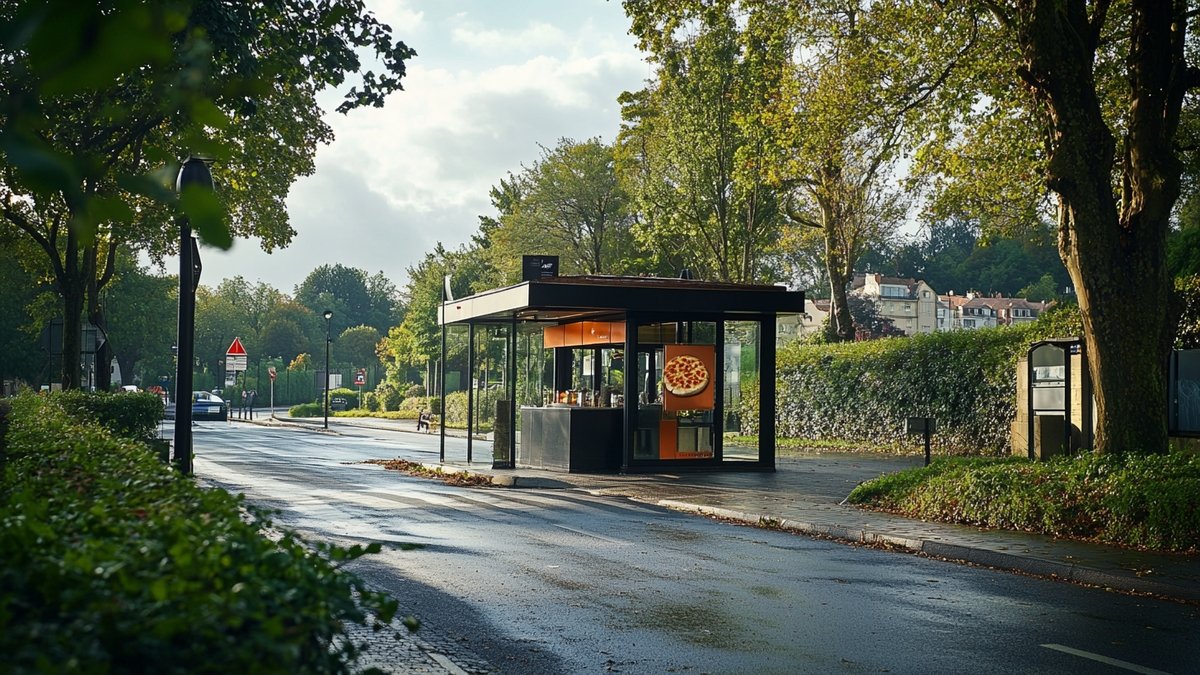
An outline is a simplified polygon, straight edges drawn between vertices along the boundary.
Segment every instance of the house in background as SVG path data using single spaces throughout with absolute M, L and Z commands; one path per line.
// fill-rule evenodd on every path
M 974 293 L 970 292 L 963 296 L 958 296 L 951 293 L 940 298 L 950 307 L 951 325 L 951 330 L 972 330 L 984 328 L 993 328 L 997 326 L 997 311 L 986 303 Z
M 855 274 L 851 287 L 851 292 L 874 301 L 878 309 L 879 315 L 892 321 L 894 326 L 906 335 L 935 332 L 938 328 L 937 310 L 938 294 L 922 280 L 888 277 L 877 273 Z
M 1036 321 L 1039 315 L 1047 310 L 1052 303 L 1046 302 L 1037 302 L 1019 298 L 1008 298 L 997 296 L 979 298 L 982 302 L 996 311 L 997 325 L 1019 325 Z
M 777 319 L 777 342 L 781 344 L 787 341 L 806 338 L 821 331 L 830 311 L 830 301 L 826 299 L 812 300 L 805 298 L 805 310 L 803 314 L 796 314 L 780 315 Z
M 958 329 L 974 329 L 1023 324 L 1032 322 L 1052 304 L 1044 302 L 1036 302 L 1018 298 L 1008 298 L 998 295 L 990 296 L 981 296 L 972 292 L 962 296 L 956 296 L 952 291 L 947 295 L 940 296 L 939 300 L 946 305 L 946 319 L 951 330 Z M 939 315 L 939 325 L 941 325 L 941 315 Z

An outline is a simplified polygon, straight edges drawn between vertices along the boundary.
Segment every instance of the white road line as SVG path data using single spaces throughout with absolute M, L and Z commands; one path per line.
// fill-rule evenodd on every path
M 630 545 L 630 542 L 612 538 L 597 534 L 588 532 L 556 523 L 555 527 L 575 533 L 584 536 L 599 539 L 611 543 L 624 546 Z
M 1148 675 L 1170 675 L 1164 671 L 1149 668 L 1132 663 L 1081 650 L 1057 644 L 1041 644 L 1042 647 L 1087 659 L 1133 672 Z

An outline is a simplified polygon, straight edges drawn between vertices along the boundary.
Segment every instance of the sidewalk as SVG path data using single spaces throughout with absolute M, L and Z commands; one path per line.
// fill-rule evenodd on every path
M 842 502 L 858 482 L 921 464 L 922 457 L 826 453 L 779 459 L 776 473 L 697 473 L 612 475 L 570 474 L 532 469 L 492 470 L 490 460 L 468 463 L 448 447 L 444 468 L 488 475 L 499 485 L 530 488 L 571 487 L 597 494 L 624 497 L 661 506 L 756 525 L 762 525 L 858 543 L 881 545 L 910 552 L 1136 593 L 1146 593 L 1200 604 L 1200 557 L 1143 552 L 1034 534 L 918 521 L 889 514 L 864 510 Z M 415 432 L 415 422 L 359 418 L 337 418 L 336 425 Z M 477 458 L 490 458 L 490 442 L 475 440 Z M 460 445 L 465 432 L 447 429 Z

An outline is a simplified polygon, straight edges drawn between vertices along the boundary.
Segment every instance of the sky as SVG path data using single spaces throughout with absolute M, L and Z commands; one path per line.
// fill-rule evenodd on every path
M 254 283 L 261 281 L 289 294 L 317 265 L 336 264 L 360 268 L 372 275 L 381 271 L 400 289 L 407 283 L 407 269 L 440 242 L 453 250 L 475 233 L 480 215 L 495 215 L 487 193 L 509 172 L 516 173 L 539 158 L 542 146 L 553 147 L 559 138 L 615 140 L 620 124 L 619 94 L 642 88 L 653 72 L 635 45 L 619 0 L 524 0 L 515 3 L 490 0 L 366 0 L 367 7 L 418 55 L 408 62 L 403 91 L 391 95 L 383 108 L 357 109 L 346 115 L 333 112 L 341 94 L 327 91 L 320 100 L 337 140 L 317 150 L 315 174 L 296 181 L 286 201 L 295 236 L 290 246 L 266 255 L 256 240 L 238 240 L 229 251 L 202 247 L 203 284 L 214 287 L 223 279 L 239 275 Z M 177 261 L 167 262 L 168 271 L 177 268 Z

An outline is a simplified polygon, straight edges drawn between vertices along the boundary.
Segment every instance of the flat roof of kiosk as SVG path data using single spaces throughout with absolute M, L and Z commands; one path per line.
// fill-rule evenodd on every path
M 740 315 L 780 314 L 804 311 L 804 292 L 788 290 L 785 286 L 716 282 L 669 278 L 588 275 L 551 277 L 491 290 L 441 304 L 438 313 L 438 325 L 478 321 L 507 321 L 515 318 L 519 321 L 566 322 L 633 311 L 638 312 L 672 314 L 689 313 L 726 315 L 735 319 Z

